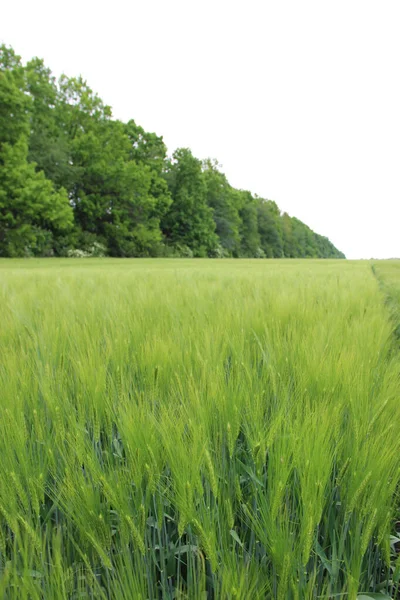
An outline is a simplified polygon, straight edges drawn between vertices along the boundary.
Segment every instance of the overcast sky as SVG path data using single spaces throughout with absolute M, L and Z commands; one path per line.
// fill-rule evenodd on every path
M 115 118 L 133 119 L 147 130 L 162 134 L 171 154 L 176 147 L 190 147 L 196 156 L 218 158 L 231 184 L 277 202 L 280 208 L 303 220 L 314 230 L 329 237 L 349 258 L 400 257 L 400 0 L 169 0 L 93 1 L 16 0 L 1 3 L 0 40 L 11 46 L 26 60 L 39 55 L 56 74 L 82 75 L 107 104 L 112 105 Z

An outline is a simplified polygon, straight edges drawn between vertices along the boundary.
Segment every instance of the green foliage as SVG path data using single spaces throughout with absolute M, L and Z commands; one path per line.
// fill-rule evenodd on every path
M 16 55 L 12 49 L 8 48 L 4 45 L 0 45 L 0 148 L 3 143 L 16 143 L 22 135 L 26 136 L 29 135 L 29 111 L 31 107 L 31 102 L 29 96 L 25 94 L 26 88 L 24 69 L 21 64 L 20 57 Z
M 78 176 L 79 170 L 72 163 L 70 140 L 61 126 L 62 105 L 57 84 L 49 69 L 45 67 L 43 61 L 36 58 L 27 63 L 26 69 L 27 90 L 32 100 L 30 115 L 29 160 L 35 163 L 37 171 L 43 170 L 47 178 L 51 179 L 56 187 L 63 187 L 70 192 Z
M 163 171 L 167 154 L 167 150 L 162 138 L 153 133 L 145 132 L 143 128 L 139 126 L 131 119 L 125 126 L 125 132 L 130 141 L 130 158 L 135 161 L 141 163 L 151 166 L 153 170 L 159 173 Z
M 281 258 L 283 255 L 283 239 L 281 217 L 279 209 L 275 202 L 271 201 L 265 201 L 261 199 L 258 204 L 258 229 L 260 237 L 260 244 L 265 254 L 269 258 Z
M 98 258 L 105 257 L 107 252 L 106 246 L 102 244 L 95 240 L 92 245 L 86 250 L 78 249 L 72 249 L 67 252 L 67 256 L 71 258 L 81 258 L 94 257 Z
M 241 221 L 240 226 L 240 256 L 249 257 L 253 257 L 259 255 L 261 242 L 258 228 L 257 209 L 257 200 L 253 198 L 250 192 L 245 191 L 241 191 L 237 193 L 238 195 L 239 213 Z
M 73 212 L 73 226 L 64 234 L 26 222 L 18 234 L 9 232 L 7 243 L 2 233 L 1 252 L 11 256 L 23 254 L 53 254 L 66 257 L 76 250 L 80 255 L 90 254 L 92 245 L 85 242 L 85 236 L 94 237 L 111 256 L 129 257 L 137 256 L 225 257 L 344 257 L 326 238 L 319 236 L 298 220 L 281 214 L 276 204 L 253 196 L 250 192 L 234 189 L 220 170 L 217 162 L 209 159 L 202 162 L 187 149 L 178 149 L 170 160 L 162 137 L 146 131 L 133 120 L 123 123 L 112 118 L 112 111 L 81 77 L 74 78 L 62 75 L 58 81 L 40 58 L 33 58 L 24 66 L 13 50 L 3 45 L 0 49 L 0 150 L 2 144 L 17 145 L 23 138 L 28 146 L 27 160 L 35 169 L 41 181 L 48 180 L 57 192 L 64 198 L 66 193 Z M 47 215 L 37 215 L 37 220 L 48 221 Z
M 189 149 L 177 149 L 173 156 L 173 160 L 169 163 L 166 175 L 168 185 L 173 201 L 169 210 L 162 221 L 163 232 L 168 242 L 173 245 L 187 245 L 193 252 L 194 256 L 205 257 L 214 251 L 218 243 L 212 209 L 207 204 L 207 186 L 202 167 L 201 161 L 195 158 Z
M 165 181 L 148 165 L 130 159 L 129 155 L 131 147 L 130 141 L 124 130 L 123 124 L 117 121 L 102 121 L 94 130 L 76 137 L 73 144 L 74 164 L 78 164 L 84 174 L 76 186 L 72 197 L 75 209 L 75 218 L 81 229 L 99 235 L 105 239 L 111 254 L 117 256 L 149 256 L 153 247 L 162 240 L 159 221 L 171 202 Z
M 237 202 L 237 193 L 229 184 L 226 177 L 218 169 L 218 164 L 214 161 L 208 160 L 203 162 L 204 178 L 206 183 L 207 193 L 207 202 L 213 211 L 213 218 L 215 222 L 215 230 L 218 237 L 220 246 L 223 251 L 215 250 L 214 253 L 220 256 L 234 256 L 240 254 L 240 231 L 241 219 L 239 213 Z
M 52 252 L 52 235 L 66 230 L 72 226 L 73 216 L 65 190 L 55 190 L 52 182 L 46 178 L 43 172 L 35 172 L 35 164 L 27 162 L 28 148 L 26 142 L 22 136 L 14 145 L 4 143 L 1 148 L 0 157 L 0 256 L 6 256 L 45 255 Z

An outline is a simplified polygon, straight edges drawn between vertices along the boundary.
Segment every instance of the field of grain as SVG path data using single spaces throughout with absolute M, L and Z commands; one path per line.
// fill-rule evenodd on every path
M 400 476 L 400 358 L 396 328 L 396 288 L 400 299 L 400 263 L 296 260 L 33 260 L 0 262 L 0 598 L 28 600 L 88 598 L 126 600 L 189 599 L 297 600 L 319 598 L 396 597 L 400 572 L 396 526 L 400 502 L 397 493 Z

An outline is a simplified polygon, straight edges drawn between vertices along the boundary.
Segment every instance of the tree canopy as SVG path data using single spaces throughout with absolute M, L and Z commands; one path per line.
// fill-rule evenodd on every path
M 315 233 L 298 219 L 280 211 L 276 203 L 231 186 L 215 160 L 200 160 L 187 148 L 179 148 L 169 158 L 162 137 L 145 131 L 133 119 L 126 123 L 112 118 L 112 111 L 81 77 L 62 76 L 57 80 L 41 59 L 34 58 L 24 65 L 12 48 L 2 45 L 0 49 L 0 256 L 41 256 L 108 255 L 119 257 L 164 256 L 290 258 L 294 257 L 345 258 L 327 238 Z

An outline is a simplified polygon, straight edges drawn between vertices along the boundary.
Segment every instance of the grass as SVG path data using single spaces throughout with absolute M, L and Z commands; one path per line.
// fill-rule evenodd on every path
M 398 427 L 400 416 L 400 360 L 393 334 L 396 325 L 384 299 L 391 287 L 390 306 L 394 308 L 394 289 L 400 290 L 400 263 L 376 263 L 373 271 L 369 262 L 334 261 L 180 260 L 52 260 L 0 261 L 0 597 L 25 600 L 86 598 L 126 600 L 186 599 L 271 599 L 356 598 L 358 594 L 383 593 L 396 598 L 400 573 L 395 534 L 400 473 Z
M 376 263 L 372 266 L 373 271 L 379 282 L 384 295 L 386 299 L 386 303 L 392 316 L 392 318 L 394 325 L 394 336 L 400 341 L 400 260 L 389 260 L 380 263 Z

